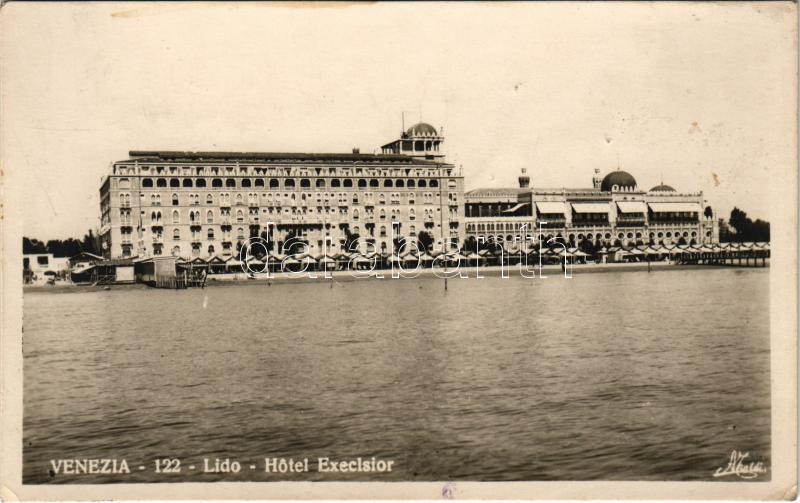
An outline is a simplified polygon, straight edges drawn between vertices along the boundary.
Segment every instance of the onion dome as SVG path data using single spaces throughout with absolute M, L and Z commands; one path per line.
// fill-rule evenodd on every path
M 633 176 L 627 172 L 619 170 L 612 172 L 605 176 L 601 183 L 601 191 L 624 190 L 634 190 L 637 184 Z
M 656 186 L 650 189 L 650 192 L 676 192 L 676 190 L 672 187 L 668 185 L 662 183 L 662 184 Z
M 425 123 L 420 122 L 410 127 L 407 131 L 407 135 L 410 137 L 418 137 L 422 136 L 435 137 L 439 136 L 438 132 L 432 125 Z

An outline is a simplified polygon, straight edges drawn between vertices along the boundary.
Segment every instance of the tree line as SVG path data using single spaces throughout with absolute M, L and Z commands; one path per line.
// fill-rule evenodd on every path
M 727 223 L 723 222 L 720 223 L 720 241 L 725 242 L 766 242 L 770 241 L 770 226 L 769 222 L 758 219 L 754 221 L 747 216 L 746 212 L 740 210 L 736 207 L 734 207 Z
M 23 254 L 44 254 L 49 253 L 56 257 L 71 257 L 83 252 L 87 252 L 102 256 L 102 252 L 100 244 L 99 237 L 90 229 L 82 239 L 70 238 L 64 240 L 58 239 L 54 239 L 44 242 L 34 238 L 23 237 Z

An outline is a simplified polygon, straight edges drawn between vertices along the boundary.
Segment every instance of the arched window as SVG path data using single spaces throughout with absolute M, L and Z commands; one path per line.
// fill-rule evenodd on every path
M 243 203 L 243 198 L 242 194 L 237 194 L 236 199 L 236 203 L 239 204 Z
M 389 188 L 393 187 L 393 181 L 390 179 L 385 179 L 384 182 L 384 187 L 388 187 Z
M 379 204 L 385 204 L 385 194 L 381 193 L 380 195 L 379 193 Z
M 369 183 L 369 186 L 373 188 L 375 188 L 379 187 L 379 181 L 376 179 L 371 179 Z
M 404 181 L 402 179 L 398 179 L 395 184 L 395 187 L 399 188 L 403 188 L 405 185 Z
M 231 178 L 227 178 L 225 183 L 226 187 L 230 187 L 234 188 L 236 187 L 236 183 L 235 179 Z
M 118 187 L 121 189 L 129 189 L 130 187 L 130 180 L 127 178 L 121 178 L 118 183 Z
M 284 181 L 284 187 L 287 188 L 294 188 L 295 186 L 295 180 L 290 178 Z
M 381 209 L 379 213 L 379 218 L 381 221 L 385 220 L 386 216 L 385 210 L 383 209 Z
M 386 235 L 386 227 L 385 225 L 380 227 L 380 235 L 381 237 L 385 237 Z
M 415 220 L 415 211 L 412 207 L 409 211 L 409 219 L 411 220 Z
M 349 188 L 353 187 L 353 183 L 352 179 L 344 179 L 343 183 L 343 187 L 348 188 Z
M 311 184 L 309 179 L 304 178 L 300 180 L 300 184 L 301 188 L 310 188 Z
M 173 240 L 180 240 L 180 230 L 177 228 L 176 227 L 173 231 Z
M 337 188 L 341 186 L 341 181 L 338 179 L 332 179 L 331 182 L 331 187 L 333 188 Z
M 214 178 L 212 181 L 212 187 L 217 188 L 221 188 L 223 185 L 222 180 L 218 178 Z
M 359 179 L 358 182 L 358 188 L 363 188 L 367 187 L 367 181 L 364 179 Z
M 358 209 L 354 209 L 353 212 L 353 219 L 356 220 L 359 218 L 359 213 Z
M 207 216 L 206 221 L 208 224 L 212 224 L 214 219 L 213 214 L 214 213 L 210 210 L 207 211 Z
M 144 178 L 142 181 L 142 187 L 147 188 L 152 188 L 153 186 L 153 180 L 150 178 Z
M 207 232 L 207 236 L 208 240 L 213 240 L 214 238 L 214 230 L 211 228 L 209 228 Z
M 175 188 L 180 187 L 180 181 L 176 178 L 171 178 L 169 184 L 171 188 Z
M 206 199 L 206 204 L 213 204 L 213 198 L 212 194 L 208 193 Z
M 416 234 L 416 229 L 414 225 L 411 225 L 409 229 L 409 232 L 411 236 L 415 236 Z
M 436 180 L 431 180 L 429 186 L 429 187 L 434 188 L 438 187 L 438 181 Z M 422 186 L 424 185 L 419 185 Z
M 242 210 L 238 210 L 237 213 L 237 221 L 238 223 L 242 223 L 244 220 L 243 216 L 244 218 L 243 212 Z
M 179 256 L 180 254 L 180 247 L 181 246 L 177 245 L 172 248 L 172 255 L 175 256 Z
M 407 185 L 408 188 L 415 188 L 415 182 L 412 178 L 412 180 L 408 180 Z
M 258 187 L 263 187 L 265 186 L 264 179 L 260 178 L 256 178 L 258 179 L 255 179 L 255 186 Z
M 208 255 L 211 256 L 215 253 L 215 248 L 213 245 L 209 245 L 208 248 Z
M 174 193 L 172 195 L 172 205 L 174 206 L 178 206 L 179 204 L 179 202 L 178 195 Z
M 192 180 L 189 178 L 184 178 L 182 182 L 183 187 L 187 187 L 189 188 L 193 187 Z
M 252 186 L 252 184 L 251 180 L 247 178 L 243 178 L 241 181 L 241 187 L 246 188 L 248 188 Z
M 426 186 L 426 182 L 424 179 L 420 179 L 417 185 L 420 188 L 425 188 Z
M 195 185 L 198 188 L 205 188 L 206 186 L 206 181 L 204 178 L 200 178 L 196 180 Z
M 316 187 L 319 188 L 324 188 L 326 185 L 325 180 L 321 178 L 320 178 L 316 180 Z
M 167 186 L 167 182 L 166 179 L 162 178 L 158 178 L 156 182 L 156 186 L 159 187 L 165 187 Z
M 179 224 L 180 222 L 180 214 L 178 210 L 174 210 L 172 214 L 172 223 L 175 224 Z
M 269 186 L 271 189 L 278 188 L 279 188 L 279 181 L 276 179 L 270 179 Z

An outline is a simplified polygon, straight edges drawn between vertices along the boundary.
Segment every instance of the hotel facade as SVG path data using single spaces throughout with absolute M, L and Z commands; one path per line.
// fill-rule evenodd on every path
M 362 154 L 356 148 L 349 154 L 148 151 L 130 151 L 128 159 L 115 162 L 100 188 L 101 220 L 100 236 L 104 255 L 108 258 L 175 256 L 186 258 L 235 255 L 249 237 L 264 236 L 274 243 L 276 252 L 281 252 L 285 241 L 291 237 L 303 239 L 311 254 L 340 253 L 344 244 L 358 235 L 361 251 L 393 252 L 393 237 L 415 238 L 424 230 L 435 240 L 450 238 L 457 243 L 463 233 L 464 179 L 455 167 L 444 160 L 442 132 L 421 122 L 404 131 L 398 139 L 383 146 L 380 154 Z
M 506 242 L 513 242 L 521 233 L 521 229 L 527 229 L 527 233 L 536 236 L 541 232 L 543 239 L 558 238 L 562 242 L 575 246 L 588 239 L 595 247 L 650 245 L 705 244 L 719 242 L 718 222 L 712 209 L 706 206 L 702 192 L 680 192 L 663 183 L 648 190 L 640 189 L 635 179 L 631 174 L 621 170 L 613 171 L 602 177 L 596 168 L 591 188 L 531 188 L 530 179 L 524 168 L 516 188 L 480 188 L 465 193 L 465 228 L 467 236 L 489 240 L 500 238 Z
M 464 177 L 454 165 L 445 161 L 443 132 L 424 122 L 403 131 L 398 139 L 382 146 L 379 154 L 361 154 L 356 148 L 350 154 L 148 151 L 130 151 L 128 159 L 114 162 L 100 189 L 101 213 L 101 242 L 105 258 L 172 256 L 187 258 L 233 257 L 252 236 L 268 237 L 278 254 L 291 237 L 302 239 L 311 255 L 342 253 L 357 234 L 360 252 L 395 253 L 395 238 L 418 238 L 423 230 L 436 241 L 443 238 L 459 244 L 470 238 L 509 242 L 537 235 L 541 226 L 544 239 L 557 238 L 573 247 L 588 239 L 594 246 L 620 246 L 718 243 L 718 223 L 701 192 L 680 192 L 664 184 L 642 191 L 631 174 L 618 170 L 601 177 L 596 168 L 591 188 L 534 188 L 524 168 L 515 188 L 480 188 L 464 193 Z

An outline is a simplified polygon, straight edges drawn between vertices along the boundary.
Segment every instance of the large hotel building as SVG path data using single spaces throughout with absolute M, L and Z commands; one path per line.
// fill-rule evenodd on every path
M 129 159 L 115 162 L 100 189 L 101 211 L 101 238 L 104 254 L 111 258 L 171 255 L 185 258 L 233 255 L 249 237 L 263 235 L 270 221 L 269 237 L 280 252 L 287 237 L 299 237 L 306 242 L 312 254 L 321 254 L 326 246 L 329 253 L 339 253 L 346 239 L 359 234 L 363 251 L 370 242 L 376 251 L 387 253 L 393 251 L 392 225 L 395 221 L 394 237 L 414 237 L 424 230 L 436 240 L 445 237 L 459 239 L 463 232 L 464 180 L 456 168 L 444 160 L 442 132 L 421 122 L 404 131 L 397 140 L 383 146 L 381 154 L 361 154 L 356 148 L 350 154 L 132 151 Z
M 279 253 L 287 239 L 294 236 L 304 239 L 313 255 L 327 252 L 338 254 L 347 240 L 359 234 L 363 252 L 369 241 L 377 252 L 394 252 L 394 237 L 417 237 L 424 230 L 435 240 L 446 238 L 459 243 L 469 237 L 513 241 L 525 227 L 533 235 L 543 226 L 545 238 L 558 237 L 574 245 L 587 238 L 595 244 L 612 245 L 707 243 L 718 241 L 718 225 L 701 192 L 679 192 L 664 184 L 642 191 L 631 174 L 618 170 L 601 177 L 596 169 L 592 188 L 535 188 L 523 169 L 518 188 L 480 188 L 464 193 L 464 178 L 455 166 L 444 161 L 443 134 L 427 123 L 418 123 L 401 134 L 400 138 L 383 146 L 380 154 L 363 154 L 355 150 L 350 154 L 132 151 L 128 160 L 115 162 L 100 189 L 101 211 L 101 238 L 104 254 L 107 258 L 144 257 L 171 255 L 186 258 L 234 255 L 248 237 L 263 235 L 270 221 L 269 237 Z

